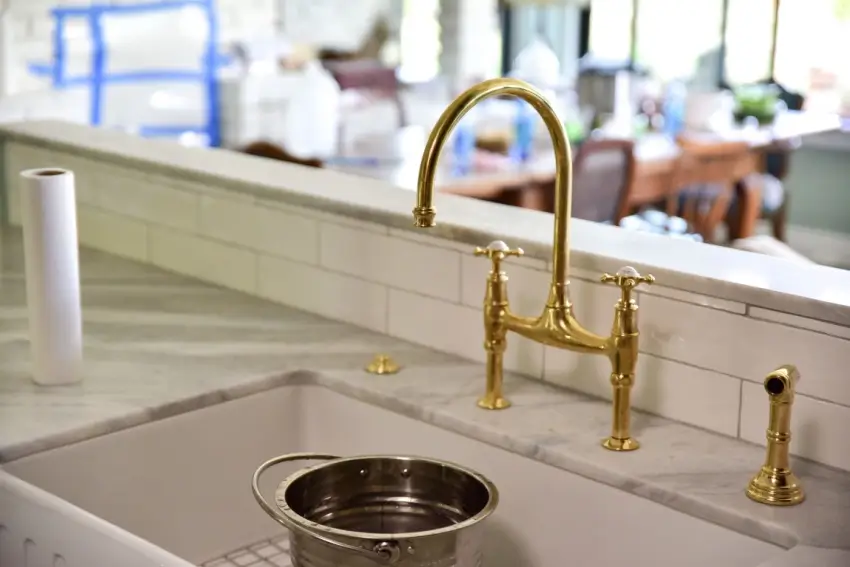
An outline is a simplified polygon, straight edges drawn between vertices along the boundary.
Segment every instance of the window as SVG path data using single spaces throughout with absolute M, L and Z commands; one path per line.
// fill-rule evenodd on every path
M 636 59 L 639 64 L 648 68 L 653 75 L 663 81 L 693 77 L 704 62 L 719 56 L 723 14 L 723 0 L 640 0 L 636 28 Z
M 553 51 L 558 58 L 562 75 L 571 73 L 578 58 L 578 44 L 576 40 L 579 30 L 579 11 L 573 6 L 554 3 L 550 5 L 538 5 L 534 6 L 518 5 L 513 7 L 511 15 L 512 22 L 511 51 L 509 55 L 508 68 L 512 69 L 518 55 L 534 41 L 541 40 Z M 492 63 L 488 63 L 492 69 Z
M 632 40 L 631 33 L 633 13 L 633 0 L 592 0 L 588 47 L 590 54 L 603 60 L 622 61 L 629 60 Z
M 769 78 L 771 73 L 771 56 L 775 19 L 775 0 L 729 0 L 725 36 L 726 45 L 725 62 L 725 80 L 731 85 L 751 84 Z
M 632 23 L 635 4 L 638 9 L 635 25 L 636 37 L 635 54 L 636 62 L 650 70 L 655 76 L 663 81 L 693 76 L 701 62 L 706 57 L 716 56 L 720 49 L 723 11 L 723 0 L 640 0 L 636 3 L 632 0 L 591 0 L 591 12 L 588 43 L 589 52 L 600 59 L 621 61 L 629 59 L 632 41 Z
M 832 0 L 784 0 L 780 3 L 776 45 L 776 56 L 774 74 L 777 81 L 787 88 L 805 94 L 807 107 L 834 111 L 840 104 L 841 92 L 850 89 L 850 69 L 846 61 L 850 46 L 850 20 L 847 2 Z
M 435 78 L 439 71 L 439 60 L 441 49 L 440 41 L 439 0 L 404 0 L 403 13 L 400 32 L 401 40 L 399 77 L 401 81 L 408 83 L 425 82 Z
M 807 108 L 834 112 L 842 107 L 850 114 L 850 66 L 846 62 L 846 54 L 850 53 L 850 0 L 590 0 L 590 19 L 587 31 L 589 53 L 607 59 L 623 60 L 629 57 L 634 6 L 635 60 L 662 81 L 679 78 L 695 78 L 699 83 L 714 86 L 719 78 L 732 86 L 749 84 L 772 78 L 787 89 L 805 95 Z M 725 53 L 724 61 L 720 62 L 719 53 Z

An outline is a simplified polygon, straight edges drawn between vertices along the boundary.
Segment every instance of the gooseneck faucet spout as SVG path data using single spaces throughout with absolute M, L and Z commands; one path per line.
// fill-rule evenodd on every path
M 443 147 L 451 132 L 466 113 L 483 100 L 496 96 L 515 96 L 528 102 L 541 116 L 550 134 L 556 159 L 555 188 L 555 213 L 554 236 L 555 248 L 553 262 L 552 283 L 562 286 L 568 282 L 569 258 L 569 233 L 572 199 L 572 162 L 571 149 L 559 117 L 547 99 L 529 84 L 514 79 L 498 78 L 483 82 L 465 91 L 447 107 L 431 132 L 425 148 L 420 166 L 417 187 L 417 202 L 414 211 L 414 222 L 417 227 L 431 227 L 435 225 L 436 210 L 433 205 L 435 175 L 437 170 L 437 163 Z
M 508 277 L 502 269 L 502 261 L 508 257 L 522 255 L 522 249 L 510 249 L 505 243 L 497 241 L 475 251 L 475 255 L 488 257 L 493 265 L 486 284 L 484 307 L 485 348 L 487 355 L 487 382 L 485 395 L 477 402 L 484 409 L 504 409 L 511 404 L 502 396 L 503 364 L 507 333 L 511 331 L 544 345 L 585 353 L 607 355 L 612 365 L 611 380 L 614 401 L 612 434 L 602 443 L 607 449 L 629 452 L 640 445 L 630 435 L 630 393 L 634 380 L 638 349 L 637 304 L 630 294 L 640 283 L 653 283 L 653 276 L 642 276 L 632 268 L 624 268 L 615 275 L 604 275 L 601 282 L 619 285 L 621 296 L 615 307 L 615 315 L 611 333 L 607 338 L 587 330 L 574 318 L 569 293 L 569 236 L 572 195 L 572 159 L 570 147 L 561 121 L 545 96 L 527 83 L 515 79 L 501 78 L 486 81 L 470 88 L 450 104 L 439 118 L 428 139 L 421 162 L 417 190 L 417 202 L 413 212 L 415 227 L 430 227 L 435 225 L 436 211 L 433 205 L 435 176 L 441 151 L 453 128 L 472 107 L 490 97 L 502 95 L 515 96 L 529 103 L 540 115 L 550 135 L 556 159 L 555 184 L 555 208 L 552 275 L 548 297 L 541 314 L 534 318 L 511 313 L 507 291 Z

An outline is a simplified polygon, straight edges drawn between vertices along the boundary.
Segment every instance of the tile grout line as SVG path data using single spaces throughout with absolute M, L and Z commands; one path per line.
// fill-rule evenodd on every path
M 744 380 L 739 380 L 739 391 L 737 419 L 737 438 L 741 438 L 742 423 L 743 401 L 743 394 Z
M 748 305 L 747 313 L 747 317 L 753 320 L 794 329 L 813 333 L 850 342 L 850 336 L 844 336 L 831 333 L 823 330 L 811 329 L 813 328 L 773 320 L 756 316 L 750 313 L 750 305 Z M 797 315 L 790 313 L 785 313 L 758 307 L 758 308 L 783 314 L 793 317 L 797 317 L 828 325 L 833 325 L 839 327 L 843 326 L 830 322 Z

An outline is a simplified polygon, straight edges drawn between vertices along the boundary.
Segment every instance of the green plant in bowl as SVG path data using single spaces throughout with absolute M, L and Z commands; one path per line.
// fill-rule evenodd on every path
M 735 90 L 734 94 L 736 103 L 735 116 L 736 121 L 741 122 L 748 117 L 755 117 L 761 125 L 772 123 L 775 117 L 777 104 L 779 99 L 777 89 L 770 85 L 750 85 L 752 86 L 741 87 Z
M 586 130 L 584 126 L 581 122 L 574 120 L 567 120 L 564 124 L 567 136 L 571 144 L 580 143 L 586 135 Z

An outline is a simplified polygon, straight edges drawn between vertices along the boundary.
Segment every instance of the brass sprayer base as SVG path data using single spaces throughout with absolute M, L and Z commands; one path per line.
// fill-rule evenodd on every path
M 789 506 L 798 504 L 804 501 L 805 495 L 799 480 L 790 470 L 777 469 L 769 466 L 764 466 L 749 483 L 746 493 L 749 498 L 759 503 L 777 506 Z

